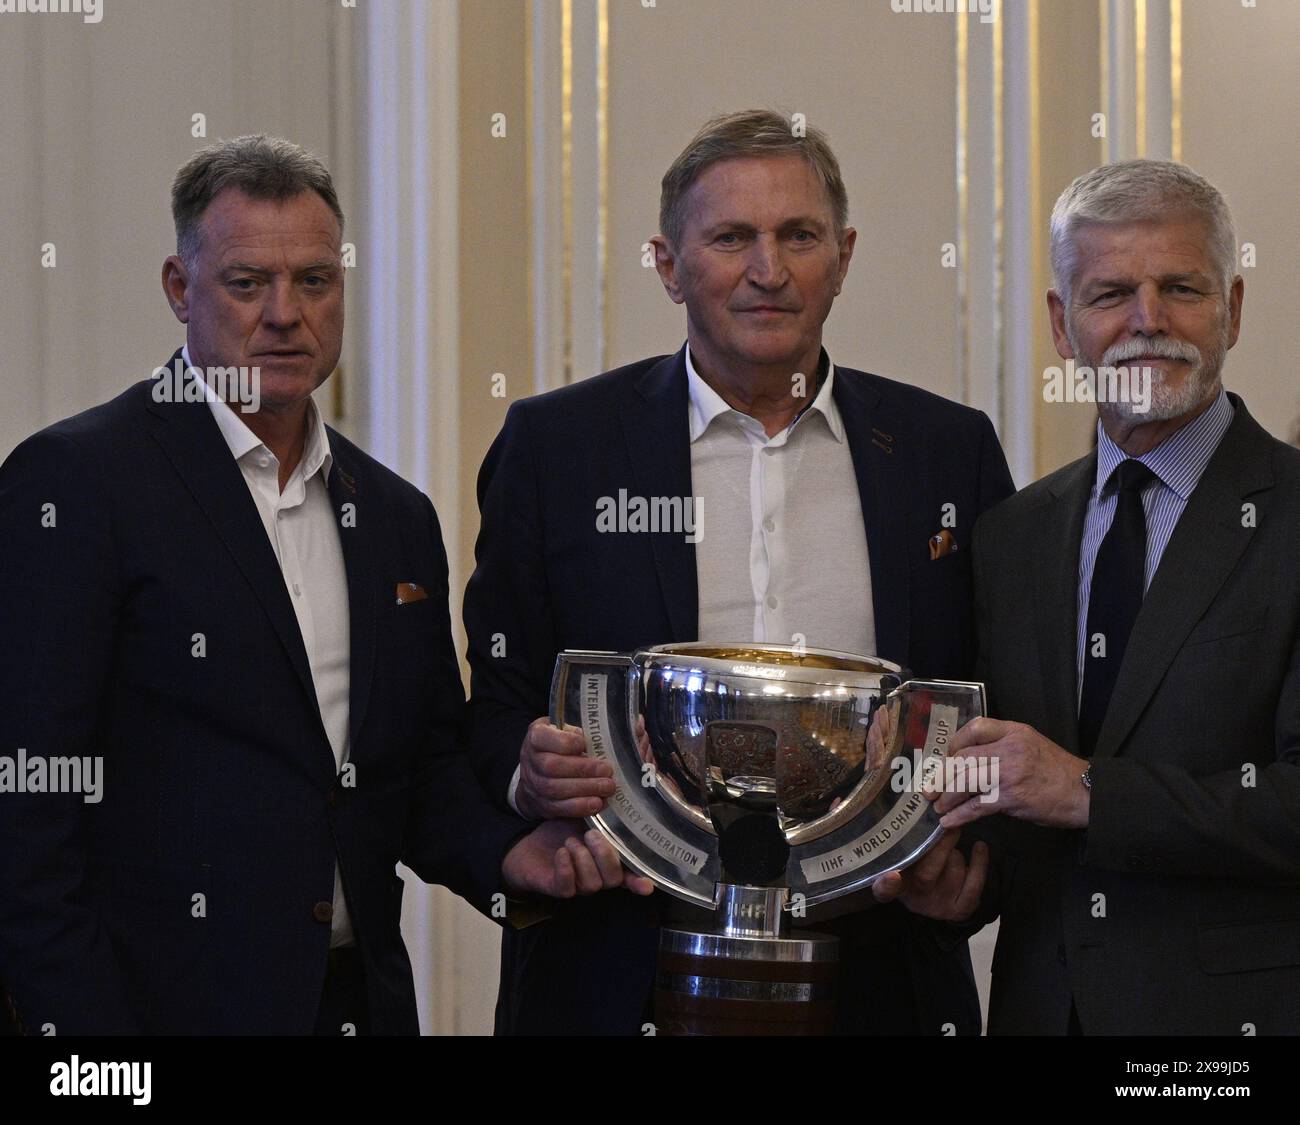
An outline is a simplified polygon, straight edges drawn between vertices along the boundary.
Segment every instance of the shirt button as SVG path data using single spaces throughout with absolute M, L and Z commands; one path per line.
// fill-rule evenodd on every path
M 314 920 L 323 924 L 332 922 L 333 912 L 332 903 L 323 901 L 315 904 L 312 909 L 312 915 Z
M 293 592 L 295 596 L 301 596 L 301 587 L 299 583 L 294 583 L 292 587 Z
M 773 595 L 769 595 L 767 599 L 767 604 L 769 608 L 775 609 L 778 604 L 778 599 Z
M 769 532 L 774 532 L 776 525 L 774 519 L 769 516 L 763 520 L 763 525 L 764 529 Z

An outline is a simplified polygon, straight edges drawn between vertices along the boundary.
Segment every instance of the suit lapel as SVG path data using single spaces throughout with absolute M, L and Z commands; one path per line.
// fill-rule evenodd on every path
M 316 714 L 320 716 L 306 651 L 281 569 L 243 475 L 205 402 L 156 403 L 150 398 L 148 409 L 155 419 L 151 432 L 245 577 L 266 614 Z M 167 367 L 181 360 L 179 350 Z
M 1034 607 L 1047 729 L 1062 746 L 1074 753 L 1078 745 L 1078 683 L 1077 654 L 1079 554 L 1087 505 L 1096 473 L 1096 454 L 1084 458 L 1064 474 L 1046 502 L 1032 513 L 1032 523 L 1020 545 L 1035 573 Z
M 1273 482 L 1265 434 L 1234 395 L 1236 415 L 1180 517 L 1135 622 L 1120 675 L 1098 740 L 1097 757 L 1113 756 L 1122 745 L 1161 682 L 1194 625 L 1204 615 L 1251 541 L 1254 526 L 1244 526 L 1242 506 L 1247 496 L 1269 489 Z
M 349 698 L 349 756 L 356 755 L 358 736 L 368 703 L 374 667 L 378 617 L 382 587 L 375 541 L 382 523 L 382 514 L 373 506 L 378 500 L 366 497 L 343 453 L 338 435 L 329 430 L 333 462 L 327 483 L 332 509 L 337 520 L 347 579 L 350 633 Z
M 915 452 L 905 419 L 888 408 L 861 373 L 837 367 L 832 394 L 843 418 L 859 492 L 870 562 L 876 655 L 907 666 L 910 656 L 910 592 L 907 544 L 915 522 L 911 503 L 915 466 Z
M 688 413 L 689 401 L 684 348 L 653 365 L 630 385 L 621 405 L 621 420 L 638 495 L 645 497 L 690 497 L 692 493 Z M 698 589 L 694 545 L 685 541 L 684 535 L 663 533 L 649 535 L 661 591 L 675 642 L 696 640 L 698 631 Z

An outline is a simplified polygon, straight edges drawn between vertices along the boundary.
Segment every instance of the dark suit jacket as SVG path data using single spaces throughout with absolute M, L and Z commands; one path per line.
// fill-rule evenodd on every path
M 504 800 L 528 723 L 546 713 L 555 654 L 566 648 L 617 650 L 696 639 L 698 605 L 694 547 L 677 534 L 602 534 L 595 527 L 596 503 L 601 496 L 692 496 L 687 387 L 683 348 L 513 405 L 478 478 L 482 527 L 464 609 L 470 648 L 474 756 L 489 790 Z M 968 533 L 978 513 L 1013 491 L 1006 463 L 991 425 L 984 415 L 911 386 L 837 366 L 833 394 L 843 417 L 860 490 L 871 566 L 871 587 L 879 654 L 929 676 L 964 677 L 973 669 L 973 628 Z M 502 1032 L 630 1034 L 639 1031 L 652 986 L 663 895 L 641 900 L 619 892 L 563 904 L 547 924 L 505 936 L 497 1028 Z M 836 928 L 845 943 L 842 1012 L 846 1027 L 859 1031 L 939 1031 L 945 1022 L 978 1034 L 979 1010 L 964 942 L 940 948 L 930 927 L 893 905 L 866 910 Z M 941 529 L 941 506 L 956 504 L 958 552 L 931 562 L 927 540 Z
M 990 1033 L 1065 1034 L 1072 996 L 1085 1034 L 1241 1034 L 1248 1023 L 1259 1033 L 1300 1033 L 1300 507 L 1300 452 L 1268 436 L 1234 395 L 1236 415 L 1179 520 L 1135 623 L 1094 759 L 1090 822 L 1086 831 L 1049 830 L 997 817 L 985 823 L 995 849 L 994 873 L 976 922 L 1001 914 L 989 1016 Z M 981 666 L 996 717 L 1029 724 L 1070 751 L 1078 753 L 1076 645 L 1078 562 L 1084 515 L 1096 465 L 1094 453 L 1033 484 L 982 518 L 975 532 L 975 558 Z
M 334 508 L 355 505 L 355 527 L 341 526 L 351 625 L 350 755 L 355 786 L 341 784 L 318 709 L 306 654 L 279 565 L 240 471 L 205 403 L 156 404 L 145 380 L 108 403 L 46 429 L 18 446 L 0 470 L 0 754 L 102 756 L 105 776 L 102 803 L 86 805 L 80 795 L 0 794 L 0 973 L 29 1032 L 52 1022 L 58 1033 L 311 1033 L 320 998 L 330 931 L 323 905 L 332 901 L 336 855 L 363 961 L 374 1032 L 418 1033 L 411 968 L 399 932 L 401 889 L 397 861 L 486 907 L 507 845 L 527 826 L 488 804 L 456 740 L 463 717 L 463 694 L 449 626 L 446 560 L 433 507 L 424 495 L 330 430 L 334 465 L 327 483 Z M 419 582 L 429 599 L 397 606 L 397 582 Z M 55 526 L 41 526 L 45 504 L 54 504 Z M 200 632 L 207 655 L 191 655 Z

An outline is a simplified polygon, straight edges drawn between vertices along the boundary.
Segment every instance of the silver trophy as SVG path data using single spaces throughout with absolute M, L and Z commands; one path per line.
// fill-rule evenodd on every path
M 626 654 L 566 650 L 557 659 L 551 694 L 551 722 L 583 731 L 587 754 L 611 763 L 616 789 L 603 811 L 589 820 L 617 849 L 627 865 L 675 897 L 713 912 L 712 928 L 662 930 L 655 1013 L 657 1033 L 824 1034 L 833 1028 L 838 939 L 789 925 L 853 908 L 848 897 L 923 856 L 943 832 L 923 790 L 944 770 L 950 738 L 968 719 L 985 713 L 984 689 L 974 682 L 903 680 L 899 666 L 877 658 L 784 645 L 694 643 L 652 647 Z

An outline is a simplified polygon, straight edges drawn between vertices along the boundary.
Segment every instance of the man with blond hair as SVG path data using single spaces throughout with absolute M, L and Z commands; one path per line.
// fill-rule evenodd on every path
M 835 365 L 822 346 L 822 329 L 847 274 L 856 241 L 838 162 L 819 129 L 797 130 L 778 113 L 754 109 L 717 118 L 704 126 L 663 176 L 655 263 L 668 298 L 686 308 L 686 343 L 674 354 L 655 357 L 513 405 L 478 479 L 483 524 L 464 609 L 470 649 L 474 757 L 488 788 L 529 818 L 591 815 L 614 790 L 608 765 L 585 757 L 582 735 L 553 727 L 544 717 L 555 654 L 566 648 L 628 650 L 644 644 L 692 641 L 793 643 L 885 657 L 926 676 L 965 678 L 973 657 L 968 534 L 978 514 L 1011 492 L 1011 480 L 994 430 L 985 415 L 904 383 Z M 561 909 L 545 924 L 505 937 L 496 1027 L 506 1033 L 639 1034 L 649 1019 L 659 926 L 679 904 L 620 895 Z M 908 1034 L 979 1033 L 979 1011 L 965 943 L 894 905 L 861 910 L 832 924 L 841 938 L 840 1029 L 850 1033 Z M 609 500 L 622 494 L 703 514 L 703 522 L 641 533 L 602 530 Z

